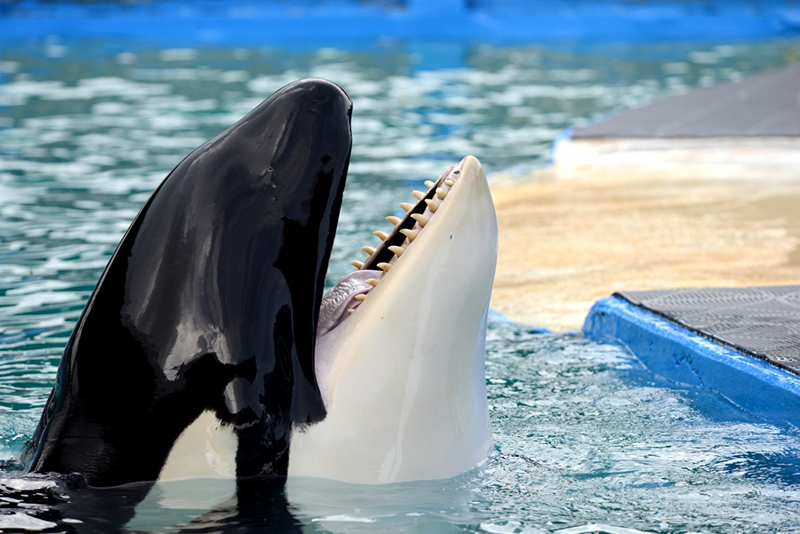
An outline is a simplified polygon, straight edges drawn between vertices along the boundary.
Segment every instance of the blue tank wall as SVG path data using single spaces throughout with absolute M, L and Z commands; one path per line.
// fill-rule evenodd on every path
M 159 41 L 203 43 L 292 43 L 319 47 L 332 39 L 343 40 L 373 39 L 377 37 L 507 43 L 573 39 L 604 41 L 628 41 L 749 39 L 800 35 L 800 3 L 790 0 L 744 1 L 740 0 L 434 0 L 380 1 L 367 2 L 326 0 L 299 2 L 272 0 L 206 0 L 117 2 L 53 2 L 23 0 L 0 2 L 0 41 L 36 36 L 93 37 L 145 38 Z

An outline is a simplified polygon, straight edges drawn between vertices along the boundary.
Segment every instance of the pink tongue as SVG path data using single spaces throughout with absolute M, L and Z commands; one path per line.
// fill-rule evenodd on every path
M 380 279 L 384 271 L 379 270 L 356 270 L 343 277 L 336 286 L 324 295 L 321 305 L 317 331 L 317 337 L 324 335 L 337 326 L 349 316 L 348 310 L 357 307 L 362 302 L 354 298 L 357 294 L 367 294 L 374 287 L 364 282 L 368 279 Z

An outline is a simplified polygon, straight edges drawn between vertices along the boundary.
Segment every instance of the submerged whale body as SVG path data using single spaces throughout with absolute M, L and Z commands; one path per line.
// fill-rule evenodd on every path
M 134 220 L 106 268 L 65 349 L 55 385 L 38 426 L 22 458 L 30 472 L 81 473 L 93 487 L 202 476 L 251 477 L 261 475 L 317 476 L 363 484 L 452 477 L 486 460 L 491 448 L 484 366 L 486 324 L 497 253 L 497 223 L 485 174 L 477 159 L 469 155 L 416 195 L 416 204 L 403 204 L 404 217 L 388 217 L 393 226 L 376 247 L 363 247 L 369 256 L 322 298 L 324 287 L 351 151 L 351 101 L 339 87 L 324 80 L 303 80 L 284 87 L 229 129 L 191 153 L 167 177 Z
M 303 80 L 282 88 L 226 131 L 192 152 L 167 176 L 136 217 L 112 257 L 70 337 L 40 423 L 21 459 L 30 472 L 82 473 L 92 486 L 110 486 L 157 479 L 177 439 L 202 413 L 210 414 L 235 437 L 235 476 L 286 474 L 291 426 L 322 420 L 326 413 L 314 376 L 314 343 L 317 320 L 350 158 L 352 102 L 341 88 L 324 80 Z

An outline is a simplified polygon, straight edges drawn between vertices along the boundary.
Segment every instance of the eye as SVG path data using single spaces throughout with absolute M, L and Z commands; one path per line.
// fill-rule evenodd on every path
M 57 404 L 54 398 L 51 398 L 49 402 L 47 408 L 46 416 L 48 419 L 51 418 L 54 413 L 56 409 Z

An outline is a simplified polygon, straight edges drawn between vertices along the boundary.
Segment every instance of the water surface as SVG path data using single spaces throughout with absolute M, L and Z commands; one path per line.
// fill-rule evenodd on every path
M 96 281 L 127 226 L 158 183 L 189 152 L 230 125 L 281 86 L 301 77 L 318 76 L 338 82 L 354 99 L 354 155 L 328 280 L 338 280 L 364 244 L 375 245 L 372 230 L 389 229 L 384 217 L 397 211 L 397 202 L 411 199 L 410 192 L 470 152 L 480 158 L 488 172 L 521 175 L 546 162 L 552 141 L 563 128 L 582 125 L 600 115 L 694 87 L 740 77 L 798 60 L 800 44 L 779 40 L 751 43 L 565 44 L 504 48 L 482 45 L 433 45 L 387 41 L 361 48 L 294 51 L 272 47 L 164 49 L 141 43 L 48 40 L 4 43 L 0 51 L 0 458 L 4 463 L 0 528 L 54 531 L 120 522 L 98 513 L 112 503 L 135 520 L 129 527 L 162 531 L 192 521 L 195 532 L 238 527 L 244 530 L 270 524 L 327 532 L 397 530 L 513 532 L 800 532 L 800 472 L 797 431 L 757 420 L 718 397 L 658 380 L 621 348 L 496 320 L 491 322 L 487 352 L 487 377 L 496 453 L 486 464 L 453 480 L 366 488 L 316 480 L 291 480 L 285 492 L 256 487 L 231 502 L 232 488 L 224 481 L 159 487 L 138 505 L 141 488 L 93 491 L 72 480 L 20 480 L 14 458 L 34 429 L 50 389 L 62 349 Z

